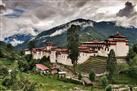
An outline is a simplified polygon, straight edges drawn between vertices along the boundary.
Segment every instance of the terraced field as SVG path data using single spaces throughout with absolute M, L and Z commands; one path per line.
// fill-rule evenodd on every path
M 87 61 L 82 64 L 78 65 L 78 69 L 77 67 L 78 71 L 86 73 L 89 73 L 91 69 L 96 73 L 99 73 L 97 74 L 105 72 L 106 66 L 106 58 L 102 57 L 92 57 L 87 60 Z

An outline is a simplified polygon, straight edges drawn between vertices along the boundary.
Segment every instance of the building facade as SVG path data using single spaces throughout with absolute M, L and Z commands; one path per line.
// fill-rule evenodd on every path
M 94 40 L 82 43 L 79 48 L 80 54 L 79 52 L 78 64 L 80 64 L 84 62 L 90 58 L 90 57 L 95 56 L 100 56 L 107 57 L 109 52 L 110 52 L 111 49 L 113 49 L 116 55 L 116 57 L 126 57 L 128 53 L 129 49 L 127 37 L 124 36 L 119 33 L 114 34 L 116 35 L 111 36 L 106 40 L 104 41 Z M 68 49 L 64 48 L 60 48 L 55 46 L 55 45 L 51 43 L 47 43 L 46 45 L 48 46 L 41 48 L 33 48 L 30 53 L 27 49 L 25 52 L 25 54 L 33 53 L 32 54 L 34 59 L 40 59 L 44 56 L 49 57 L 51 63 L 60 63 L 66 65 L 72 65 L 71 60 L 72 59 L 68 58 Z

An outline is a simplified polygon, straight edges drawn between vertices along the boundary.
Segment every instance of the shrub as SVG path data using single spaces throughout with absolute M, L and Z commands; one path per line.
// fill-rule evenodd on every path
M 2 85 L 8 87 L 12 85 L 13 84 L 13 80 L 10 78 L 5 78 L 2 83 Z
M 137 79 L 137 67 L 132 67 L 131 69 L 130 67 L 127 73 L 127 75 L 133 78 Z
M 93 70 L 91 70 L 89 74 L 89 79 L 92 81 L 96 80 L 95 79 L 95 74 Z
M 0 78 L 3 78 L 8 75 L 8 69 L 4 66 L 0 66 Z
M 112 87 L 113 86 L 110 85 L 106 86 L 105 91 L 112 91 Z
M 80 72 L 78 75 L 78 80 L 81 80 L 82 76 Z
M 101 77 L 100 82 L 100 84 L 104 87 L 106 87 L 108 84 L 108 80 L 106 76 L 102 76 L 104 77 Z
M 18 61 L 18 67 L 20 71 L 24 72 L 29 70 L 29 66 L 28 62 L 24 61 L 26 60 L 20 60 L 22 61 Z

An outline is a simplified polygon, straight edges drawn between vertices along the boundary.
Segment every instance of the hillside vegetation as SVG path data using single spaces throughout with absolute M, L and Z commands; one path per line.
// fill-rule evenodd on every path
M 101 73 L 105 72 L 106 68 L 106 59 L 108 58 L 102 57 L 92 57 L 90 58 L 85 62 L 81 64 L 79 64 L 77 69 L 82 72 L 87 73 L 88 73 L 92 70 L 96 73 Z

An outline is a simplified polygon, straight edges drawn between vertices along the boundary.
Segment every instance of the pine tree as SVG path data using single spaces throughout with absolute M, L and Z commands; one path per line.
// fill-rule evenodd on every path
M 76 67 L 79 54 L 79 37 L 78 33 L 80 29 L 80 26 L 76 25 L 70 25 L 72 26 L 68 29 L 67 34 L 67 40 L 68 44 L 67 45 L 69 52 L 69 56 L 68 57 L 70 58 L 73 65 L 74 71 L 76 74 Z
M 115 74 L 116 70 L 117 60 L 116 59 L 114 50 L 113 49 L 109 51 L 111 52 L 108 54 L 107 64 L 106 67 L 108 74 L 108 79 L 112 81 L 112 76 Z

